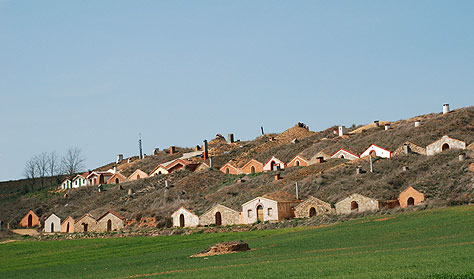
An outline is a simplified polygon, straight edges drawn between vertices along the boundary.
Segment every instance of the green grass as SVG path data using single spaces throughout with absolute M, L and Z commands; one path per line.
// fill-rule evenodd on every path
M 236 233 L 201 234 L 160 237 L 146 237 L 52 241 L 23 241 L 0 244 L 0 278 L 126 278 L 130 276 L 157 278 L 314 278 L 326 277 L 331 278 L 474 278 L 474 205 L 406 213 L 367 217 L 319 228 L 301 227 L 296 228 Z M 239 239 L 248 242 L 253 251 L 202 258 L 190 258 L 187 256 L 201 251 L 214 243 Z

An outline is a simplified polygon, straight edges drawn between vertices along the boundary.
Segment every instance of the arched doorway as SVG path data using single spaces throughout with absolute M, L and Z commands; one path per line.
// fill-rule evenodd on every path
M 109 219 L 107 222 L 107 232 L 113 231 L 112 230 L 112 221 Z
M 316 215 L 316 211 L 314 207 L 311 207 L 309 211 L 309 217 L 317 216 Z
M 373 150 L 369 152 L 369 155 L 374 158 L 377 156 L 376 153 L 377 152 Z
M 345 159 L 344 155 L 341 155 L 340 157 L 341 159 Z
M 413 197 L 409 197 L 407 201 L 407 205 L 410 206 L 414 206 L 414 198 Z
M 229 174 L 230 172 L 230 170 L 227 166 L 226 170 L 226 174 Z
M 356 201 L 352 201 L 351 204 L 351 211 L 358 211 L 358 209 L 359 207 L 357 202 Z
M 216 212 L 215 217 L 215 222 L 217 226 L 221 226 L 222 224 L 222 219 L 221 214 L 220 212 Z
M 180 224 L 180 227 L 184 227 L 185 225 L 185 218 L 183 214 L 180 214 L 179 220 Z
M 448 143 L 444 143 L 442 146 L 442 151 L 448 150 L 450 147 Z
M 251 173 L 255 173 L 256 171 L 255 167 L 253 165 L 251 168 Z
M 99 184 L 104 184 L 104 177 L 101 173 L 99 176 Z
M 137 179 L 140 179 L 140 175 L 137 175 Z
M 295 165 L 296 166 L 300 166 L 300 164 L 299 160 L 296 160 Z
M 271 170 L 275 170 L 275 165 L 276 165 L 275 161 L 272 161 L 270 165 L 271 166 Z
M 54 223 L 52 222 L 50 228 L 52 233 L 53 231 L 54 233 Z
M 82 223 L 84 233 L 85 232 L 89 231 L 88 230 L 88 224 L 86 223 Z
M 28 216 L 28 227 L 32 227 L 32 216 L 30 213 Z
M 261 221 L 262 223 L 264 220 L 264 214 L 263 207 L 262 205 L 258 205 L 257 208 L 257 220 Z
M 66 233 L 69 233 L 70 229 L 70 223 L 68 222 L 66 226 Z
M 119 182 L 119 178 L 116 178 L 115 181 L 116 184 L 119 184 L 120 180 Z

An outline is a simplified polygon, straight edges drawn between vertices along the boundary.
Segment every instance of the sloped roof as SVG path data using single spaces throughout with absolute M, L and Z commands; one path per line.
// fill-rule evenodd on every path
M 298 201 L 293 196 L 286 192 L 280 191 L 279 190 L 262 196 L 264 198 L 265 198 L 280 202 L 293 202 Z
M 105 217 L 106 215 L 111 214 L 122 220 L 123 220 L 126 218 L 122 216 L 115 212 L 111 210 L 108 210 L 108 211 L 98 218 L 97 221 L 98 221 Z

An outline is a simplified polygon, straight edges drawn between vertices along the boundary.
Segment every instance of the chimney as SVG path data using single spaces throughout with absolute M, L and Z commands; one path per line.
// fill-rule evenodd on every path
M 414 126 L 417 127 L 421 126 L 421 121 L 417 120 L 416 122 L 415 120 Z
M 298 182 L 295 183 L 296 198 L 298 201 L 300 199 L 299 196 Z
M 175 146 L 170 146 L 169 150 L 169 154 L 171 155 L 175 153 L 176 151 L 176 150 Z
M 159 151 L 159 148 L 154 148 L 153 153 L 153 155 L 158 155 Z
M 281 179 L 281 175 L 278 173 L 274 175 L 274 180 L 276 181 Z
M 203 159 L 206 160 L 209 158 L 208 149 L 208 144 L 207 140 L 204 140 L 203 143 L 204 152 L 203 155 Z
M 114 175 L 117 171 L 117 166 L 114 166 L 113 169 L 113 170 Z
M 234 141 L 234 134 L 230 133 L 228 135 L 228 143 L 233 143 Z
M 378 127 L 379 127 L 379 120 L 375 120 L 374 123 L 375 126 Z
M 338 135 L 341 136 L 345 135 L 346 134 L 346 130 L 345 126 L 339 126 L 338 129 Z
M 361 166 L 357 166 L 356 169 L 356 174 L 362 174 L 362 167 Z
M 459 161 L 465 161 L 466 155 L 465 153 L 460 153 L 459 156 Z
M 324 161 L 324 157 L 321 156 L 316 158 L 316 163 L 323 163 Z
M 117 157 L 116 162 L 117 164 L 121 162 L 123 159 L 123 154 L 118 154 Z
M 388 123 L 384 125 L 385 129 L 385 130 L 389 130 L 391 127 L 392 126 Z
M 408 144 L 404 144 L 403 149 L 404 149 L 404 153 L 406 154 L 410 154 L 411 153 L 411 149 L 409 145 Z
M 409 167 L 407 166 L 403 166 L 402 169 L 402 171 L 408 171 L 409 169 Z
M 450 112 L 449 104 L 443 104 L 443 114 L 446 114 Z

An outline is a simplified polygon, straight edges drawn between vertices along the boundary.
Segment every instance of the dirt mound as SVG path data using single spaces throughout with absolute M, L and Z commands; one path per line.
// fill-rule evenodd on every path
M 218 243 L 208 248 L 202 252 L 195 254 L 189 257 L 203 257 L 217 255 L 218 255 L 241 252 L 250 250 L 248 243 L 246 243 L 241 240 L 237 241 L 234 241 Z

